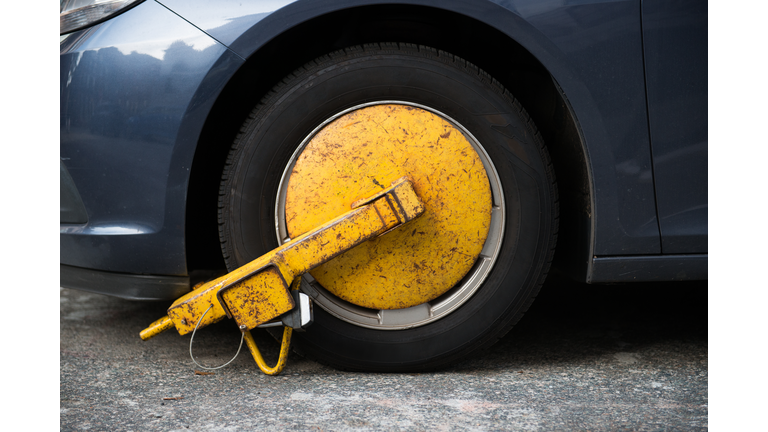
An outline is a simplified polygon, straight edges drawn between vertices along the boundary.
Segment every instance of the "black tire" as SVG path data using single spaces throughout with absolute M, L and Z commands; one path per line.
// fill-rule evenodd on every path
M 558 224 L 558 206 L 554 172 L 540 134 L 523 108 L 499 83 L 473 65 L 453 55 L 423 46 L 389 43 L 351 47 L 316 59 L 285 78 L 256 106 L 233 144 L 221 182 L 219 220 L 223 254 L 230 271 L 277 247 L 274 216 L 276 193 L 283 171 L 296 148 L 311 131 L 331 116 L 351 107 L 376 100 L 398 100 L 435 108 L 464 126 L 480 142 L 495 166 L 503 187 L 506 210 L 505 227 L 498 259 L 483 285 L 460 307 L 438 321 L 405 330 L 379 330 L 358 326 L 336 318 L 319 307 L 315 307 L 315 323 L 304 333 L 295 334 L 295 345 L 298 351 L 314 359 L 341 369 L 394 372 L 433 369 L 445 366 L 497 341 L 520 319 L 541 287 L 553 256 Z

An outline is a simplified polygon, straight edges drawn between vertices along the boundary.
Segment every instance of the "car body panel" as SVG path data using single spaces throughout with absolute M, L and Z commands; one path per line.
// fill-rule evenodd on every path
M 706 128 L 708 111 L 707 88 L 707 43 L 699 43 L 707 40 L 707 3 L 694 0 L 644 0 L 643 5 L 643 26 L 651 138 L 659 220 L 662 237 L 662 252 L 666 254 L 689 253 L 707 253 L 708 240 L 708 133 Z
M 435 7 L 468 16 L 494 27 L 520 43 L 540 61 L 563 89 L 576 114 L 585 139 L 586 151 L 592 165 L 595 226 L 593 255 L 628 255 L 661 253 L 661 247 L 655 205 L 646 112 L 639 2 L 635 0 L 547 2 L 537 1 L 450 1 L 406 0 L 399 4 Z M 330 2 L 319 0 L 298 0 L 266 17 L 259 17 L 258 24 L 247 30 L 228 47 L 246 59 L 287 29 L 323 15 L 350 8 L 390 3 L 381 1 L 347 0 Z M 219 21 L 203 17 L 199 10 L 188 17 L 185 12 L 191 9 L 184 0 L 164 0 L 164 4 L 204 29 Z M 215 3 L 217 7 L 228 2 L 198 0 L 192 3 L 200 5 Z M 236 8 L 222 7 L 231 14 Z
M 144 2 L 114 19 L 70 35 L 61 45 L 61 113 L 60 146 L 61 158 L 77 187 L 88 214 L 87 224 L 62 224 L 60 231 L 61 264 L 107 271 L 143 274 L 187 275 L 184 236 L 186 189 L 196 141 L 193 124 L 197 124 L 197 135 L 205 118 L 205 102 L 194 94 L 208 94 L 210 105 L 218 92 L 209 89 L 216 80 L 212 75 L 223 69 L 236 70 L 242 61 L 213 39 L 155 2 Z M 163 112 L 163 123 L 149 120 L 148 112 Z M 186 118 L 185 130 L 179 129 Z
M 192 162 L 202 127 L 219 93 L 244 62 L 285 31 L 319 17 L 350 8 L 392 3 L 379 1 L 355 0 L 326 1 L 310 0 L 264 2 L 163 0 L 146 2 L 102 24 L 69 35 L 61 44 L 61 158 L 78 188 L 88 212 L 88 224 L 61 224 L 61 264 L 113 272 L 186 276 L 185 225 L 186 203 Z M 575 0 L 447 1 L 405 0 L 396 4 L 439 8 L 475 19 L 504 33 L 528 50 L 549 72 L 565 96 L 579 128 L 590 177 L 592 230 L 589 240 L 590 256 L 655 255 L 662 252 L 654 190 L 646 99 L 640 0 Z M 673 174 L 677 158 L 663 172 Z M 673 249 L 679 253 L 697 252 Z
M 557 48 L 557 60 L 538 55 L 534 46 L 526 46 L 543 64 L 558 83 L 567 97 L 580 126 L 591 167 L 594 221 L 593 246 L 592 255 L 628 255 L 655 254 L 660 252 L 660 240 L 655 210 L 642 66 L 642 43 L 640 35 L 639 1 L 591 1 L 531 2 L 515 1 L 516 10 Z
M 708 276 L 708 254 L 670 254 L 669 255 L 635 256 L 596 257 L 593 261 L 593 270 L 588 276 L 587 283 L 603 283 L 649 281 L 675 281 L 706 280 Z
M 234 1 L 202 0 L 159 0 L 158 3 L 162 4 L 200 29 L 222 44 L 231 48 L 232 43 L 248 30 L 252 28 L 261 20 L 277 10 L 295 1 L 291 0 Z

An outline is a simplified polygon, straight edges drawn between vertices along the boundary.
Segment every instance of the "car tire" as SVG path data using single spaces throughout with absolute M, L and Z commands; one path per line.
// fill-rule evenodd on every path
M 223 255 L 230 271 L 279 246 L 275 216 L 283 175 L 299 147 L 320 125 L 351 108 L 384 101 L 398 101 L 432 110 L 457 124 L 477 141 L 489 164 L 489 178 L 498 183 L 504 215 L 491 268 L 454 309 L 438 318 L 395 328 L 379 328 L 359 324 L 320 304 L 315 310 L 315 324 L 294 336 L 296 350 L 308 357 L 340 369 L 391 372 L 428 370 L 445 367 L 477 350 L 490 346 L 512 328 L 531 304 L 547 274 L 554 251 L 558 225 L 558 205 L 554 171 L 542 139 L 533 122 L 517 100 L 495 80 L 475 66 L 451 54 L 423 46 L 399 43 L 381 43 L 348 48 L 320 57 L 287 76 L 259 102 L 243 126 L 230 151 L 220 185 L 219 226 Z

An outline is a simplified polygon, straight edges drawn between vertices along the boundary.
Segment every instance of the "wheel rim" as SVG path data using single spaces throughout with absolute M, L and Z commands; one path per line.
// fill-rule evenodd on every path
M 358 105 L 338 113 L 327 119 L 310 133 L 301 143 L 288 162 L 280 180 L 275 209 L 275 226 L 278 242 L 283 243 L 289 240 L 289 230 L 286 221 L 286 198 L 288 186 L 295 166 L 299 157 L 316 134 L 333 121 L 351 112 L 378 105 L 400 105 L 419 108 L 437 116 L 460 131 L 475 151 L 483 166 L 490 187 L 491 203 L 490 223 L 487 236 L 477 259 L 463 278 L 440 296 L 415 306 L 399 309 L 382 309 L 362 307 L 344 300 L 333 294 L 310 275 L 306 274 L 302 283 L 302 290 L 310 295 L 319 306 L 332 315 L 342 320 L 361 327 L 383 330 L 400 330 L 425 325 L 445 317 L 472 297 L 482 285 L 493 267 L 498 257 L 504 232 L 505 212 L 503 193 L 500 178 L 487 153 L 477 139 L 463 126 L 443 113 L 425 106 L 408 102 L 387 100 Z

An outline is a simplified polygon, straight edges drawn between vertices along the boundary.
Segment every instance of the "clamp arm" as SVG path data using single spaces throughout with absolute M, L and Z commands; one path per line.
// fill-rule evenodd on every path
M 315 229 L 296 238 L 243 266 L 212 281 L 203 284 L 175 301 L 168 310 L 168 315 L 153 323 L 139 334 L 144 341 L 174 326 L 181 336 L 194 330 L 219 321 L 226 316 L 234 318 L 242 331 L 248 331 L 292 310 L 296 305 L 289 288 L 302 274 L 328 261 L 359 244 L 383 234 L 421 215 L 426 210 L 408 178 L 402 178 L 372 197 L 357 201 L 353 209 Z

